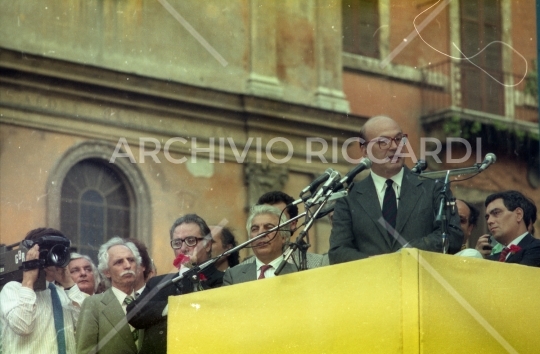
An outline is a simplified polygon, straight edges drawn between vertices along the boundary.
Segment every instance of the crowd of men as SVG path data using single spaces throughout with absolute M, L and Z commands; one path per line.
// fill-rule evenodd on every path
M 274 277 L 276 269 L 284 262 L 284 253 L 298 222 L 286 222 L 298 215 L 298 208 L 290 203 L 294 199 L 282 192 L 276 191 L 262 195 L 257 204 L 251 208 L 245 228 L 250 238 L 257 238 L 251 245 L 254 255 L 240 263 L 238 251 L 219 258 L 197 274 L 192 272 L 193 266 L 201 265 L 235 247 L 237 242 L 231 229 L 218 225 L 210 226 L 197 214 L 187 214 L 174 221 L 170 229 L 171 260 L 179 269 L 174 272 L 158 276 L 145 244 L 136 239 L 111 238 L 99 248 L 97 268 L 89 256 L 72 253 L 69 265 L 64 268 L 54 266 L 24 271 L 22 282 L 8 282 L 0 293 L 1 333 L 4 353 L 147 353 L 158 354 L 167 352 L 167 332 L 168 298 L 192 292 Z M 347 196 L 338 200 L 334 210 L 329 252 L 323 255 L 307 253 L 307 269 L 396 252 L 404 247 L 414 247 L 426 251 L 443 252 L 442 223 L 436 220 L 443 185 L 440 181 L 420 178 L 406 167 L 399 150 L 406 137 L 397 123 L 388 117 L 378 116 L 367 121 L 360 133 L 362 154 L 374 160 L 369 176 L 354 185 Z M 537 212 L 534 202 L 516 190 L 492 194 L 485 200 L 486 212 L 485 216 L 489 233 L 480 237 L 473 251 L 477 256 L 489 260 L 540 267 L 540 240 L 533 236 Z M 447 253 L 464 252 L 469 238 L 478 221 L 479 211 L 465 200 L 457 200 L 453 212 L 447 212 Z M 25 239 L 36 240 L 44 236 L 64 236 L 60 230 L 41 228 L 29 231 Z M 280 272 L 280 276 L 298 271 L 300 252 L 296 251 Z M 26 254 L 26 261 L 38 259 L 41 251 L 36 243 Z M 46 288 L 40 291 L 34 290 L 40 272 L 45 272 Z M 179 281 L 171 281 L 180 274 L 187 275 Z

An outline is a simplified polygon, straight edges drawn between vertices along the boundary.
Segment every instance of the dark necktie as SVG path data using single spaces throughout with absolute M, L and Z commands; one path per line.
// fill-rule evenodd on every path
M 130 325 L 131 332 L 134 340 L 137 344 L 138 336 L 138 330 L 134 328 Z M 134 301 L 134 297 L 127 295 L 124 300 L 124 304 L 127 306 Z
M 52 283 L 49 283 L 49 288 L 51 292 L 52 303 L 53 309 L 53 315 L 57 341 L 58 349 L 58 354 L 66 354 L 66 348 L 64 326 L 63 311 L 61 303 L 56 286 Z
M 383 202 L 382 213 L 383 218 L 395 229 L 396 225 L 397 209 L 397 204 L 396 195 L 394 190 L 392 186 L 394 182 L 390 179 L 386 180 L 387 187 L 384 196 Z
M 273 267 L 270 265 L 262 265 L 260 269 L 260 273 L 258 279 L 265 279 L 265 271 Z
M 502 251 L 499 257 L 499 261 L 501 262 L 505 262 L 506 260 L 506 258 L 509 252 L 510 252 L 510 248 L 506 247 L 505 247 Z

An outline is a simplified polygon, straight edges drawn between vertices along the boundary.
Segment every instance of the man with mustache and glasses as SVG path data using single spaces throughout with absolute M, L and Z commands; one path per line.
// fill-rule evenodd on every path
M 165 354 L 167 350 L 167 331 L 168 297 L 193 292 L 195 284 L 187 277 L 175 284 L 171 284 L 158 290 L 158 285 L 178 276 L 178 271 L 176 270 L 172 273 L 151 278 L 147 283 L 143 293 L 128 308 L 128 322 L 136 328 L 144 330 L 144 334 L 139 354 L 149 353 L 154 354 Z M 173 224 L 170 230 L 170 243 L 176 257 L 183 256 L 189 256 L 189 263 L 199 265 L 211 259 L 212 235 L 208 226 L 202 218 L 195 214 L 187 214 L 177 219 Z M 212 265 L 203 270 L 200 283 L 203 289 L 213 288 L 221 286 L 223 281 L 223 272 L 219 271 Z M 181 265 L 180 272 L 184 271 L 186 267 Z
M 377 116 L 369 119 L 360 130 L 360 153 L 372 161 L 371 173 L 368 177 L 354 185 L 348 196 L 337 201 L 334 211 L 329 254 L 331 264 L 346 262 L 397 251 L 404 246 L 435 252 L 443 252 L 441 224 L 436 222 L 439 206 L 439 195 L 444 186 L 442 182 L 429 179 L 420 179 L 404 165 L 404 158 L 401 152 L 407 137 L 395 121 L 385 116 Z M 448 229 L 449 253 L 454 254 L 460 250 L 463 238 L 458 212 L 448 214 Z
M 126 320 L 126 306 L 133 301 L 134 285 L 137 275 L 137 270 L 141 262 L 141 258 L 135 245 L 118 237 L 114 237 L 100 247 L 98 254 L 98 269 L 105 280 L 111 287 L 103 293 L 89 297 L 83 303 L 76 332 L 77 354 L 91 353 L 137 354 L 138 331 L 130 326 Z
M 283 254 L 283 248 L 288 242 L 290 235 L 289 225 L 285 225 L 282 230 L 270 233 L 256 241 L 252 242 L 252 248 L 255 255 L 255 262 L 241 264 L 226 270 L 223 281 L 225 285 L 230 285 L 255 280 L 274 277 L 274 273 L 284 259 Z M 278 208 L 267 205 L 255 205 L 251 210 L 247 223 L 247 231 L 251 238 L 271 229 L 276 226 L 283 223 L 287 220 L 286 216 Z M 292 273 L 297 270 L 294 265 L 287 263 L 280 274 Z

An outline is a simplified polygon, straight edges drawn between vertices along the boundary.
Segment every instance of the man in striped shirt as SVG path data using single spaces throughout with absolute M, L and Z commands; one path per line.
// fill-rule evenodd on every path
M 82 303 L 86 296 L 73 281 L 67 269 L 51 266 L 44 269 L 46 276 L 46 289 L 41 291 L 33 290 L 39 275 L 40 269 L 27 270 L 23 274 L 22 283 L 13 281 L 6 284 L 0 294 L 0 316 L 2 332 L 3 349 L 4 353 L 30 354 L 39 353 L 76 353 L 74 332 Z M 25 239 L 34 241 L 44 236 L 65 236 L 58 230 L 47 228 L 39 228 L 29 232 Z M 40 249 L 36 243 L 26 254 L 26 261 L 39 259 Z M 61 306 L 55 317 L 53 310 L 55 298 L 57 304 Z M 59 326 L 59 321 L 64 324 Z

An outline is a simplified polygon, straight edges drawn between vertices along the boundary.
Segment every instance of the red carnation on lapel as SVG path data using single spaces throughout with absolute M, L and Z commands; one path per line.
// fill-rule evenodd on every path
M 201 281 L 205 281 L 207 280 L 206 276 L 202 273 L 199 273 L 198 276 L 200 280 Z
M 173 262 L 173 266 L 177 267 L 175 268 L 181 268 L 179 267 L 183 264 L 189 263 L 191 260 L 190 256 L 185 255 L 181 253 L 182 254 L 179 254 Z
M 523 249 L 520 246 L 512 244 L 513 245 L 510 245 L 509 249 L 511 254 L 515 254 Z

